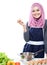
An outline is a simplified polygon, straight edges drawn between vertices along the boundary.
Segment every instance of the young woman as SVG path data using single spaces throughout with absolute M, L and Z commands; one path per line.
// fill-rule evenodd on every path
M 41 52 L 37 53 L 38 54 L 34 57 L 37 58 L 44 58 L 44 42 L 43 33 L 43 29 L 45 24 L 45 20 L 44 11 L 42 5 L 41 5 L 38 3 L 34 3 L 31 8 L 29 19 L 28 23 L 27 24 L 26 26 L 21 20 L 18 20 L 18 23 L 23 26 L 24 32 L 24 38 L 26 42 L 25 46 L 24 47 L 23 52 L 29 52 L 34 53 L 38 51 L 39 51 Z M 42 51 L 40 51 L 41 49 Z

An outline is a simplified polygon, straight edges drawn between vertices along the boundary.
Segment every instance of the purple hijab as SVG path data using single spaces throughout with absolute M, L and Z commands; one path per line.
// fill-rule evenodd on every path
M 31 8 L 31 10 L 29 18 L 28 26 L 36 28 L 43 28 L 45 23 L 45 19 L 44 12 L 42 5 L 41 5 L 38 3 L 34 3 Z M 37 7 L 38 7 L 41 12 L 41 17 L 37 20 L 34 19 L 32 15 L 32 8 L 36 6 Z

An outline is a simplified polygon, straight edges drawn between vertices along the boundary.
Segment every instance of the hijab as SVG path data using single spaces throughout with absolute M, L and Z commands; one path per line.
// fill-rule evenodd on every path
M 31 10 L 29 18 L 28 26 L 36 28 L 43 28 L 45 23 L 45 19 L 44 12 L 42 5 L 41 5 L 38 3 L 34 3 L 31 8 Z M 32 15 L 32 11 L 33 7 L 38 7 L 41 13 L 41 16 L 37 19 L 35 19 Z

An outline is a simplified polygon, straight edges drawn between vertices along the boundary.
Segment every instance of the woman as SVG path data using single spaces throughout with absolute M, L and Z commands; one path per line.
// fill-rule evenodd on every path
M 28 21 L 27 26 L 20 20 L 18 20 L 18 23 L 23 26 L 24 32 L 24 38 L 26 42 L 25 46 L 24 47 L 23 52 L 30 52 L 34 53 L 38 51 L 43 50 L 40 52 L 36 54 L 38 55 L 35 55 L 35 58 L 44 58 L 44 41 L 43 34 L 43 30 L 45 23 L 45 19 L 43 7 L 38 3 L 34 3 L 31 8 L 30 16 L 29 19 L 29 23 Z

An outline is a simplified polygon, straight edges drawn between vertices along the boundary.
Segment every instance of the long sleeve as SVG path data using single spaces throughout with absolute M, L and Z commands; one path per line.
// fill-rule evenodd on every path
M 29 31 L 30 27 L 28 27 L 28 22 L 26 25 L 27 32 L 24 32 L 24 39 L 27 43 L 29 40 Z
M 45 49 L 46 54 L 47 52 L 47 20 L 45 21 L 44 32 L 44 39 Z

